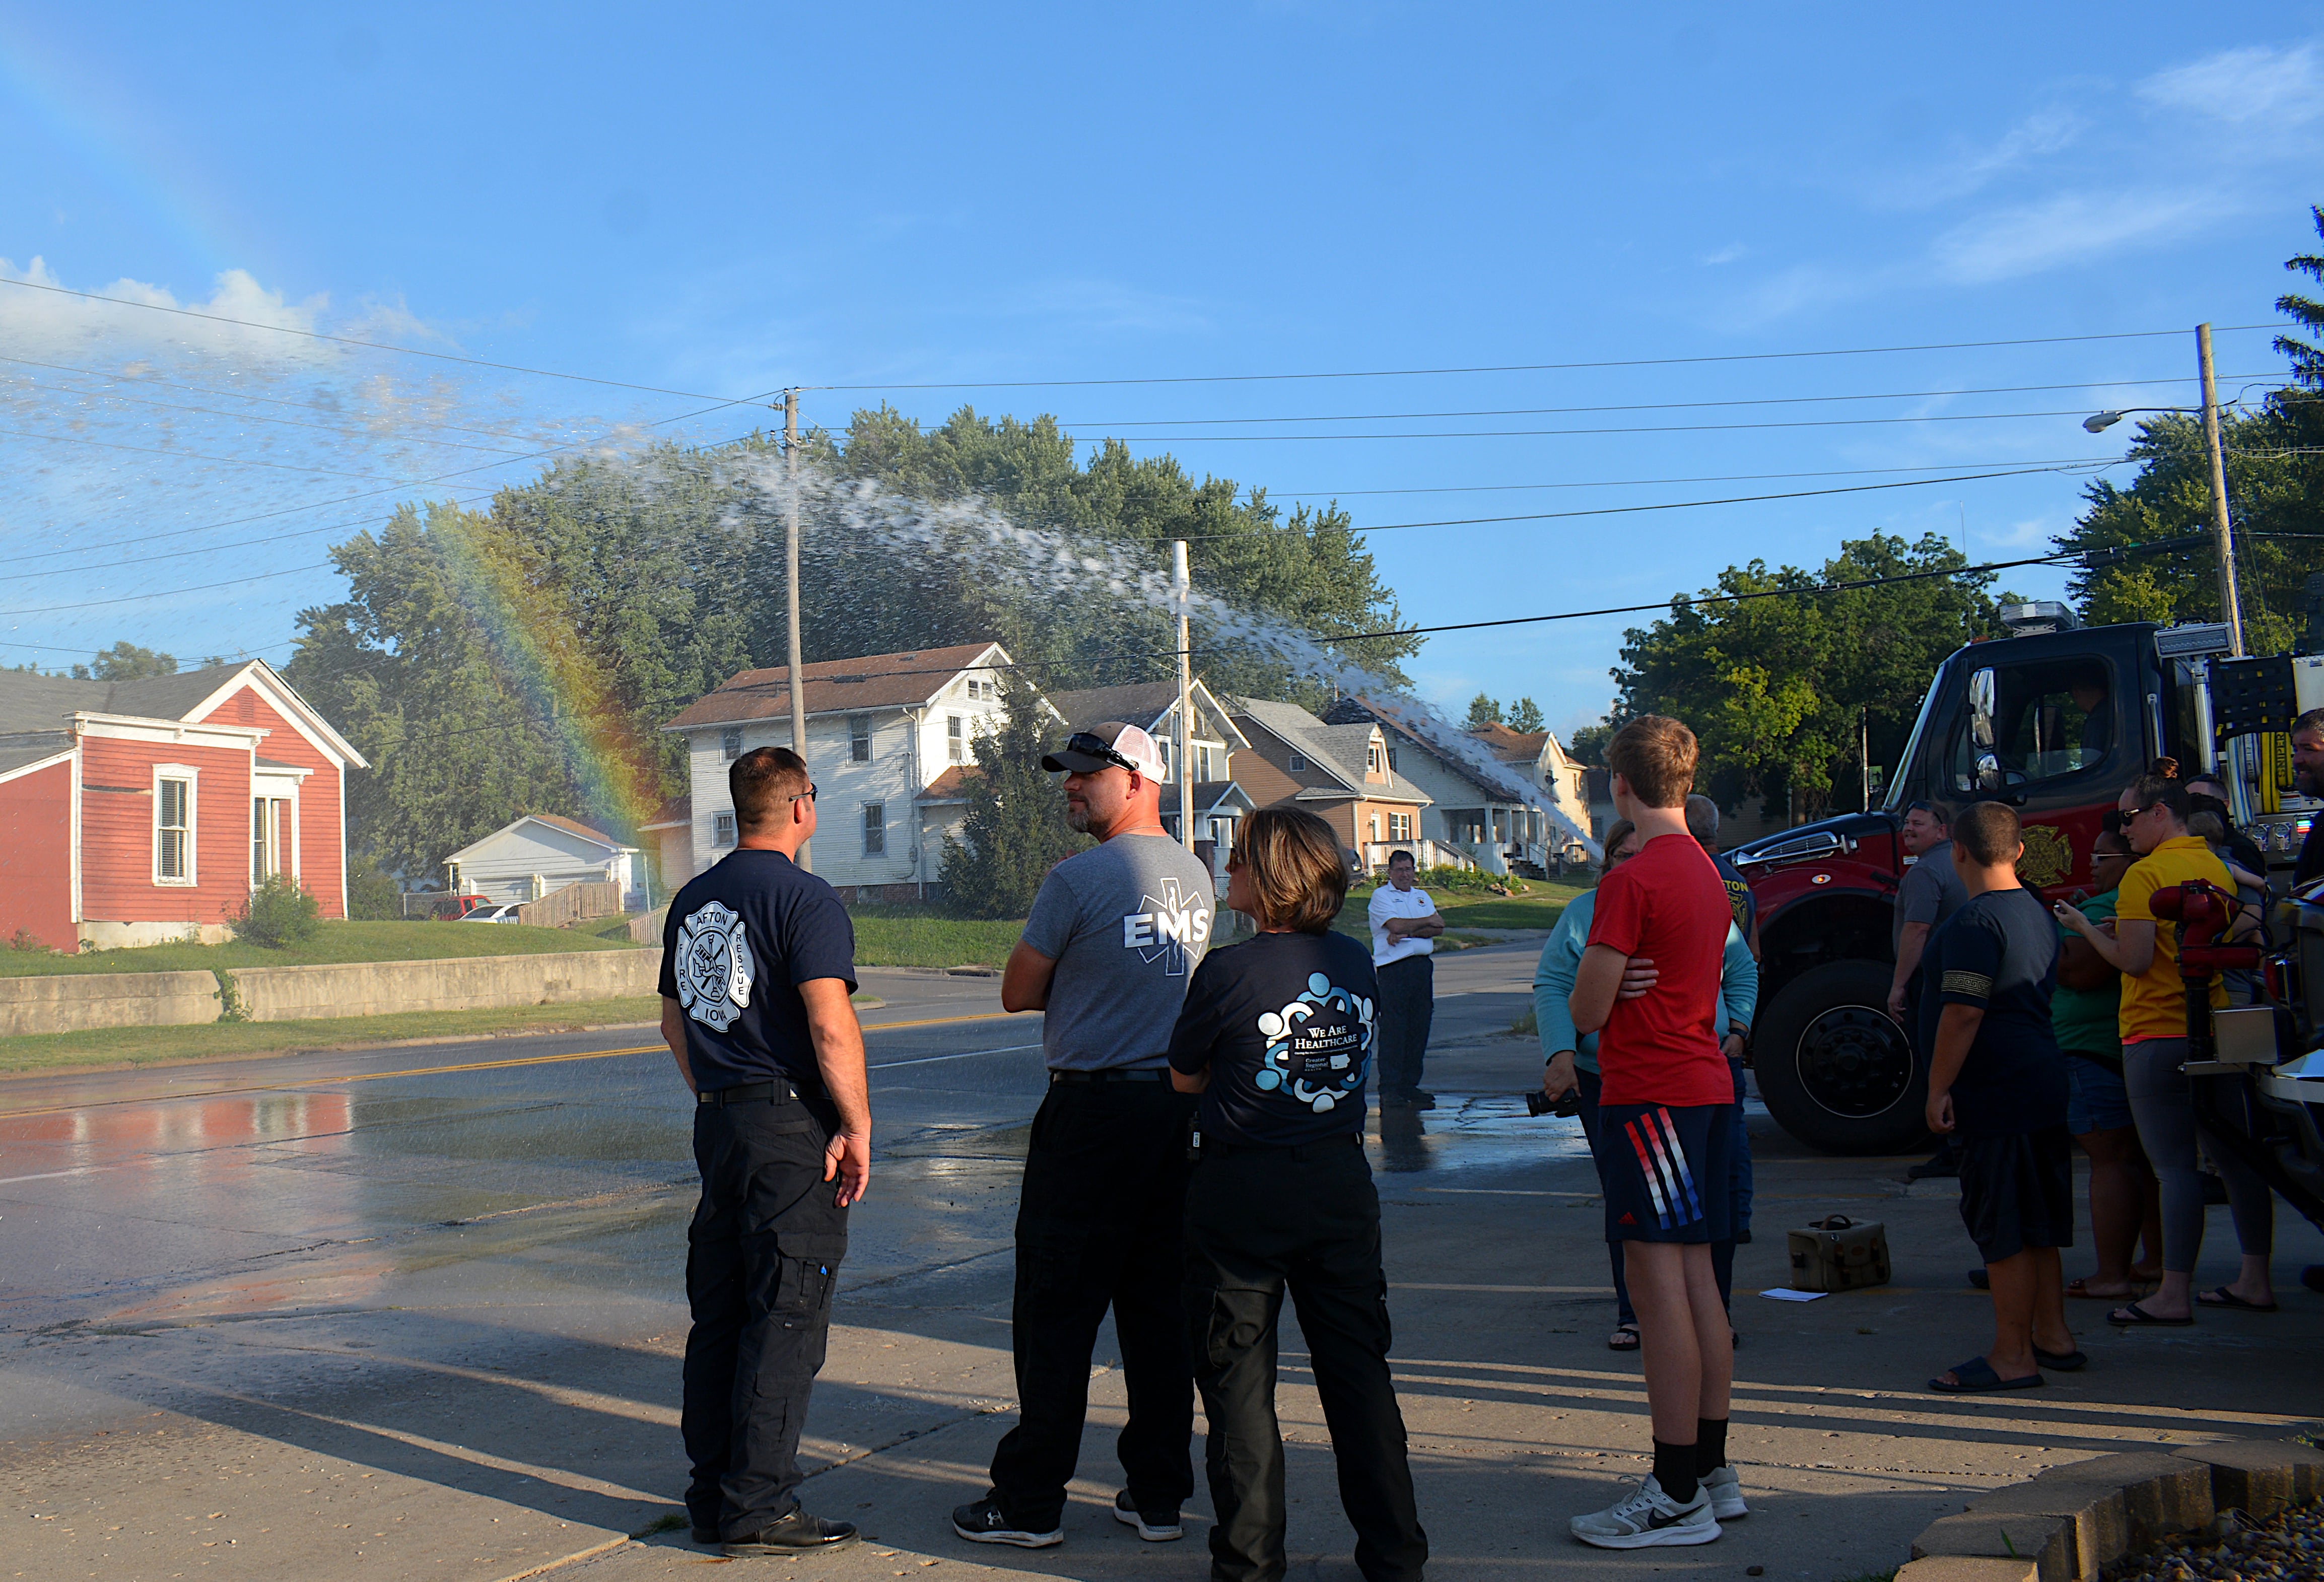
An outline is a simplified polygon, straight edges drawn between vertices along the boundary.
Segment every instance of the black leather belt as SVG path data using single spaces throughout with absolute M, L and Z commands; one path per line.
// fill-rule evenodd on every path
M 779 1081 L 770 1081 L 739 1085 L 715 1090 L 702 1090 L 697 1095 L 697 1104 L 724 1106 L 753 1101 L 784 1102 L 798 1100 L 804 1097 L 790 1082 Z
M 1146 1069 L 1113 1069 L 1095 1071 L 1051 1070 L 1048 1075 L 1052 1083 L 1102 1083 L 1114 1081 L 1139 1081 L 1159 1082 L 1167 1079 L 1167 1068 L 1149 1068 Z

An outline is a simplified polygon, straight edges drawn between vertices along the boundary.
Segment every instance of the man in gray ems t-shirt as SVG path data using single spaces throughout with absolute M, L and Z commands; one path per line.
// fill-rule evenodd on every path
M 1041 1549 L 1062 1541 L 1065 1486 L 1075 1474 L 1096 1330 L 1111 1305 L 1132 1410 L 1117 1445 L 1127 1479 L 1115 1514 L 1153 1541 L 1183 1536 L 1177 1512 L 1192 1493 L 1193 1385 L 1179 1299 L 1188 1134 L 1196 1100 L 1167 1081 L 1167 1051 L 1189 980 L 1208 943 L 1215 906 L 1209 870 L 1160 824 L 1160 754 L 1144 729 L 1111 721 L 1074 736 L 1043 766 L 1065 773 L 1067 823 L 1103 842 L 1057 865 L 1046 879 L 1002 978 L 1002 1003 L 1009 1011 L 1042 1010 L 1049 1087 L 1032 1124 L 1018 1216 L 1012 1341 L 1021 1418 L 994 1451 L 987 1496 L 954 1509 L 954 1531 L 971 1541 Z

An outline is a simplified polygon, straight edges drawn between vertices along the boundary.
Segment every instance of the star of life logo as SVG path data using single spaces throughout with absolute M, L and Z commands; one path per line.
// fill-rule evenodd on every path
M 1184 896 L 1176 878 L 1164 878 L 1162 899 L 1141 894 L 1140 911 L 1122 915 L 1123 948 L 1137 952 L 1142 963 L 1162 962 L 1166 976 L 1184 976 L 1188 970 L 1188 948 L 1206 945 L 1213 916 L 1210 908 Z
M 1375 1041 L 1375 1003 L 1332 983 L 1323 973 L 1313 973 L 1301 995 L 1279 1011 L 1261 1012 L 1256 1026 L 1268 1044 L 1254 1081 L 1262 1091 L 1275 1091 L 1321 1114 L 1351 1095 L 1360 1104 L 1370 1052 Z
M 696 1020 L 723 1034 L 750 1003 L 756 968 L 741 917 L 715 900 L 706 903 L 681 924 L 675 955 L 675 968 L 680 1007 Z

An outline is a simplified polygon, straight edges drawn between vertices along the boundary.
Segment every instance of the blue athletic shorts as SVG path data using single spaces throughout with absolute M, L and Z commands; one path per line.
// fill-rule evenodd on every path
M 1732 1195 L 1729 1185 L 1738 1109 L 1734 1104 L 1681 1107 L 1649 1104 L 1602 1105 L 1600 1127 L 1607 1240 L 1705 1244 L 1732 1238 Z
M 2119 1065 L 2107 1065 L 2068 1053 L 2065 1063 L 2069 1080 L 2068 1131 L 2077 1136 L 2092 1131 L 2129 1127 L 2135 1125 L 2127 1096 L 2125 1076 Z

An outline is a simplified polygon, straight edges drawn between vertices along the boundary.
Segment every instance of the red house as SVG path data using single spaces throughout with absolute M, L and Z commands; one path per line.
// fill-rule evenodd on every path
M 133 681 L 106 682 L 0 671 L 0 942 L 25 935 L 63 952 L 164 943 L 195 932 L 216 942 L 257 882 L 287 873 L 313 893 L 327 918 L 346 915 L 346 773 L 366 760 L 264 662 L 252 661 Z

